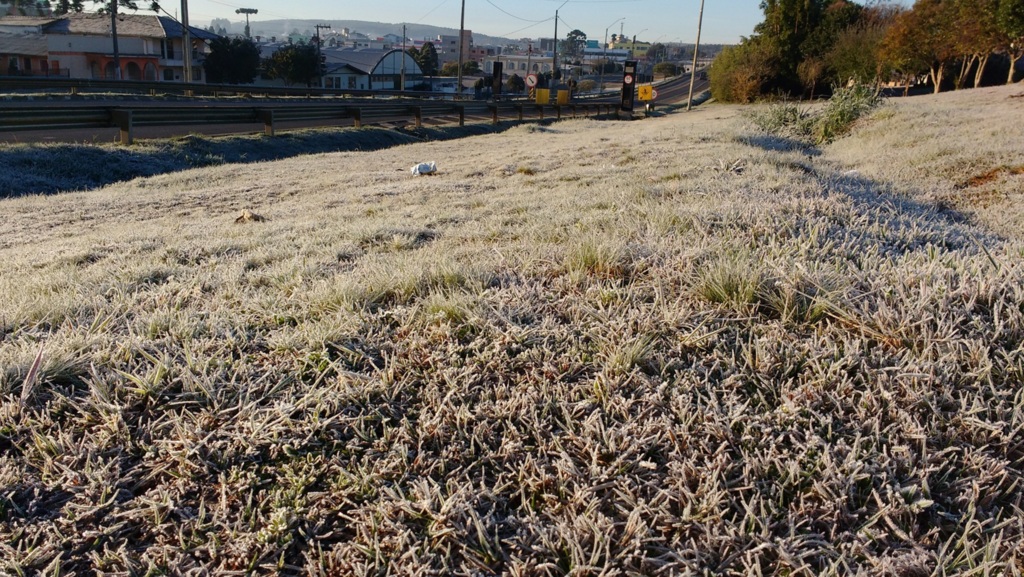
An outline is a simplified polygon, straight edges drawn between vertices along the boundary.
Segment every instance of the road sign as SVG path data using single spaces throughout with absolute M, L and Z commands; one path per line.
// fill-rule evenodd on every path
M 530 73 L 526 76 L 525 81 L 526 86 L 530 88 L 536 87 L 538 80 L 538 75 Z
M 637 61 L 633 60 L 626 60 L 623 66 L 623 81 L 621 93 L 620 110 L 629 111 L 633 111 L 634 95 L 635 91 L 634 82 L 634 76 L 637 70 Z
M 653 99 L 653 86 L 649 85 L 643 85 L 638 87 L 637 94 L 638 99 L 642 101 L 649 101 Z
M 651 96 L 652 100 L 657 98 L 658 96 L 658 91 L 654 88 L 652 86 L 652 91 Z

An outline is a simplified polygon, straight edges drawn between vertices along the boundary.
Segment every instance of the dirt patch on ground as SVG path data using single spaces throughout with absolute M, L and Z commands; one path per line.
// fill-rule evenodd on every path
M 959 188 L 973 188 L 985 185 L 995 181 L 1003 174 L 1014 176 L 1024 174 L 1024 164 L 1011 167 L 998 167 L 977 175 L 962 183 Z

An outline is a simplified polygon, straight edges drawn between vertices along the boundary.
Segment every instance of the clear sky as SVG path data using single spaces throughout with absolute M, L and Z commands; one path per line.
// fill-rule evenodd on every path
M 531 37 L 551 37 L 554 32 L 554 15 L 557 8 L 559 16 L 558 35 L 562 39 L 569 30 L 580 29 L 591 39 L 602 41 L 607 28 L 609 35 L 620 32 L 639 41 L 681 42 L 694 43 L 701 0 L 465 0 L 465 27 L 475 32 L 512 38 Z M 278 19 L 317 19 L 329 24 L 334 20 L 358 20 L 393 23 L 414 23 L 459 28 L 461 0 L 367 0 L 340 2 L 332 0 L 188 0 L 190 23 L 206 26 L 213 18 L 225 18 L 237 23 L 245 19 L 234 12 L 238 8 L 253 8 L 259 11 L 250 21 Z M 748 36 L 762 17 L 758 0 L 705 0 L 701 43 L 737 43 L 741 36 Z M 161 4 L 173 15 L 181 10 L 179 0 L 164 0 Z

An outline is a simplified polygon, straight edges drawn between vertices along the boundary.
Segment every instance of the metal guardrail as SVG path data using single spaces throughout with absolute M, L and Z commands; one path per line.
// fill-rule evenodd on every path
M 144 103 L 116 105 L 56 104 L 50 102 L 26 103 L 0 108 L 0 130 L 46 130 L 113 127 L 119 128 L 119 141 L 123 144 L 132 144 L 136 127 L 258 123 L 263 125 L 265 135 L 273 136 L 279 123 L 291 121 L 314 121 L 351 118 L 355 127 L 360 127 L 365 123 L 393 121 L 397 119 L 412 119 L 417 127 L 421 126 L 424 118 L 440 118 L 458 116 L 459 125 L 465 125 L 467 116 L 487 118 L 494 124 L 514 114 L 518 121 L 524 121 L 524 112 L 529 111 L 543 119 L 546 114 L 560 119 L 563 115 L 611 114 L 616 108 L 612 103 L 573 103 L 565 105 L 543 105 L 509 102 L 473 102 L 459 103 L 424 100 L 396 100 L 386 103 L 269 103 L 262 105 L 211 102 L 189 105 L 166 103 Z

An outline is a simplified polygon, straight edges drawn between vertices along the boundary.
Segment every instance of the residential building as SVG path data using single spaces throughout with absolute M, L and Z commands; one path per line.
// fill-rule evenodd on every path
M 209 50 L 207 42 L 218 35 L 190 26 L 191 47 L 186 55 L 183 50 L 183 27 L 174 19 L 164 16 L 125 13 L 118 15 L 117 26 L 119 71 L 115 68 L 110 16 L 88 13 L 77 13 L 63 16 L 34 17 L 8 16 L 0 19 L 0 74 L 17 75 L 53 75 L 85 79 L 112 79 L 162 81 L 183 81 L 185 58 L 190 58 L 194 82 L 203 82 L 202 63 Z

